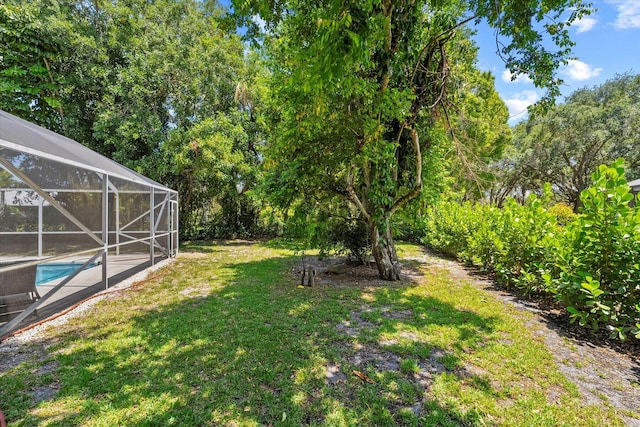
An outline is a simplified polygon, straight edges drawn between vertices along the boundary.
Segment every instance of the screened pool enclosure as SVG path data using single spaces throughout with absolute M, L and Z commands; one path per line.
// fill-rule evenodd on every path
M 0 337 L 28 323 L 48 316 L 118 282 L 162 260 L 176 255 L 178 242 L 178 196 L 176 192 L 103 156 L 72 140 L 23 120 L 0 110 Z

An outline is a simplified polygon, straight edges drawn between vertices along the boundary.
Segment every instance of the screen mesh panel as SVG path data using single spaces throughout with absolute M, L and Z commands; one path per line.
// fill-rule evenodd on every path
M 37 289 L 37 293 L 29 291 L 23 307 L 12 307 L 11 316 L 0 317 L 0 336 L 33 320 L 34 315 L 28 316 L 37 308 L 38 318 L 43 318 L 123 280 L 160 260 L 177 254 L 178 234 L 178 193 L 91 150 L 74 141 L 27 122 L 0 110 L 0 278 L 0 302 L 22 298 L 11 293 L 18 289 Z M 80 269 L 76 276 L 64 276 L 36 286 L 33 277 L 37 268 L 57 264 L 79 266 L 91 260 L 90 268 Z M 14 325 L 13 317 L 23 323 Z

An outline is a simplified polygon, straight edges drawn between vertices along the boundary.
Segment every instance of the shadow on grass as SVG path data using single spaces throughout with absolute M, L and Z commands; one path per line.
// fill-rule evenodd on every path
M 439 299 L 404 295 L 402 289 L 397 290 L 386 290 L 377 293 L 377 304 L 381 304 L 382 310 L 375 313 L 370 317 L 375 323 L 380 325 L 376 337 L 392 335 L 403 335 L 403 331 L 425 331 L 434 335 L 439 334 L 446 335 L 446 339 L 440 340 L 436 338 L 431 341 L 452 341 L 451 348 L 464 352 L 482 345 L 484 339 L 494 328 L 494 319 L 490 317 L 484 317 L 472 312 L 457 309 Z M 409 332 L 409 340 L 403 340 L 404 344 L 394 347 L 413 346 L 417 343 L 421 345 Z M 401 299 L 402 305 L 397 304 Z
M 88 339 L 57 356 L 61 388 L 54 401 L 68 402 L 69 410 L 49 419 L 45 412 L 25 418 L 25 425 L 47 421 L 51 425 L 79 425 L 91 420 L 98 425 L 127 425 L 146 426 L 169 425 L 193 426 L 208 425 L 474 425 L 481 422 L 479 414 L 473 409 L 466 412 L 446 407 L 424 397 L 429 384 L 418 384 L 413 375 L 394 368 L 380 373 L 374 362 L 359 365 L 350 358 L 355 350 L 345 348 L 345 343 L 355 344 L 359 338 L 340 332 L 336 326 L 353 321 L 353 313 L 362 307 L 362 291 L 342 288 L 297 288 L 294 280 L 282 273 L 293 263 L 293 256 L 226 265 L 234 272 L 229 285 L 210 295 L 190 298 L 120 320 L 130 327 L 125 334 L 114 327 L 94 341 Z M 372 343 L 381 341 L 383 336 L 409 326 L 419 328 L 443 326 L 458 332 L 456 345 L 467 347 L 492 330 L 492 321 L 431 298 L 402 297 L 402 288 L 377 293 L 379 311 L 371 311 L 371 328 L 359 331 Z M 433 349 L 416 341 L 389 347 L 391 353 L 427 361 Z M 411 310 L 411 314 L 385 320 L 387 304 L 396 312 Z M 370 384 L 352 374 L 355 368 L 368 372 L 374 379 Z M 328 365 L 341 371 L 336 382 L 328 377 Z M 478 388 L 490 388 L 481 378 L 475 378 Z M 449 359 L 436 362 L 444 366 L 448 363 L 455 365 L 458 361 Z M 213 248 L 193 248 L 198 252 L 218 252 Z
M 270 248 L 277 249 L 282 249 L 289 250 L 293 252 L 298 251 L 304 246 L 301 242 L 294 239 L 284 238 L 278 238 L 272 239 L 264 243 L 265 246 Z
M 214 246 L 210 245 L 210 242 L 202 241 L 187 241 L 181 242 L 179 248 L 180 252 L 203 253 L 217 253 L 221 250 Z

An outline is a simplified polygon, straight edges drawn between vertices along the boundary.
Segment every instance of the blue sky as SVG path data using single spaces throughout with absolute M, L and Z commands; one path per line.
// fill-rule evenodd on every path
M 563 97 L 580 88 L 597 86 L 618 75 L 627 72 L 640 73 L 640 0 L 592 0 L 597 11 L 571 26 L 570 33 L 576 44 L 572 53 L 576 59 L 560 70 L 559 74 L 565 83 L 562 89 Z M 536 88 L 526 77 L 521 77 L 512 82 L 503 62 L 495 53 L 495 39 L 493 30 L 482 24 L 478 27 L 478 33 L 475 38 L 480 48 L 479 55 L 479 65 L 481 69 L 493 71 L 496 88 L 509 109 L 511 117 L 509 123 L 514 124 L 526 117 L 526 107 L 541 98 L 544 91 Z

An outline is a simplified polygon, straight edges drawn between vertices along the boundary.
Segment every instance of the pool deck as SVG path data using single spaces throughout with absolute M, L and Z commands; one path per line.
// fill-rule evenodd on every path
M 40 295 L 42 303 L 33 314 L 24 319 L 17 328 L 22 328 L 31 324 L 47 318 L 70 307 L 87 298 L 101 291 L 105 290 L 105 286 L 102 282 L 102 264 L 82 271 L 68 283 L 53 293 L 55 287 L 63 281 L 66 277 L 61 278 L 36 286 L 37 291 Z M 125 255 L 110 255 L 108 259 L 108 266 L 107 271 L 109 279 L 109 288 L 139 272 L 151 267 L 150 254 L 129 254 Z M 66 259 L 64 261 L 84 263 L 90 258 L 85 256 Z M 156 257 L 155 264 L 163 261 L 167 257 Z

